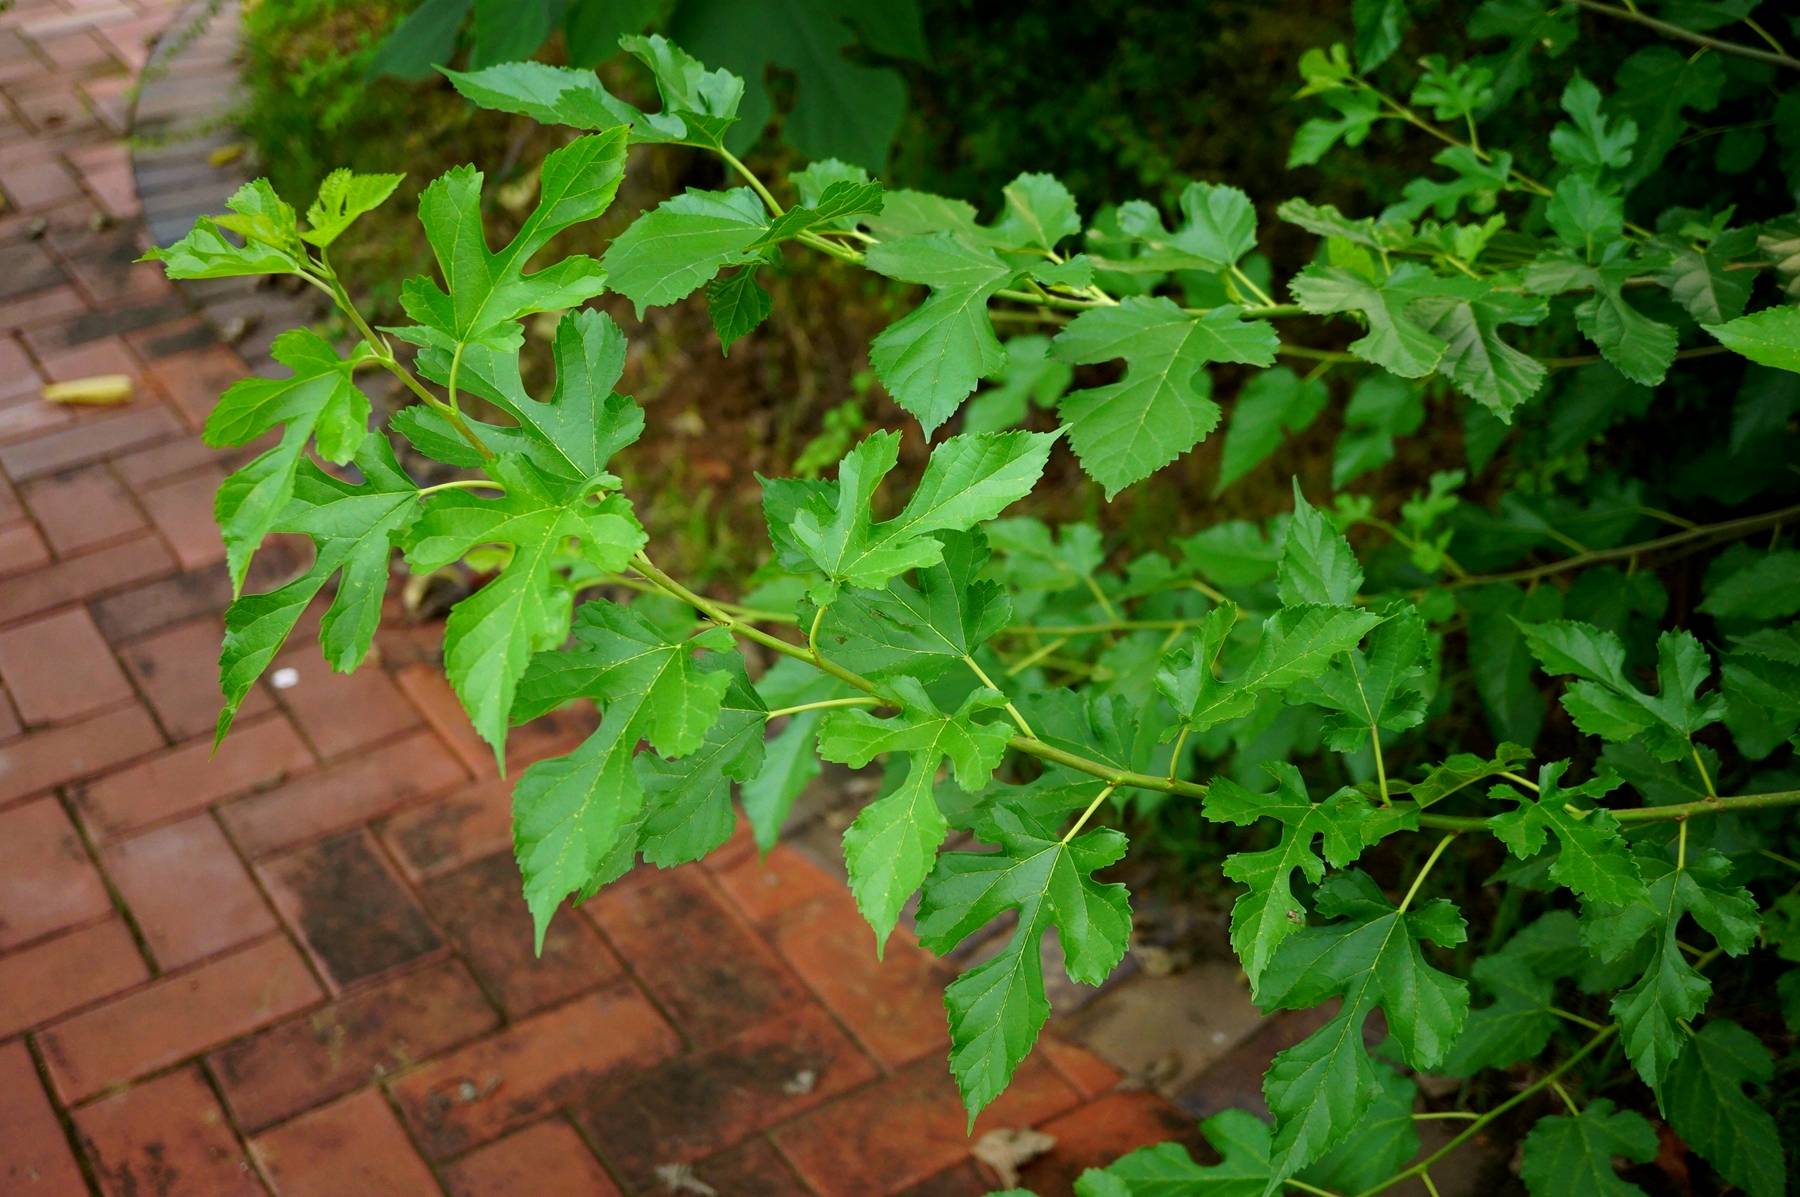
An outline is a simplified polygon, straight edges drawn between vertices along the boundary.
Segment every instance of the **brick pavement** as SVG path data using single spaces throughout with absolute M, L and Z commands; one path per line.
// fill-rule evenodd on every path
M 232 457 L 204 448 L 195 433 L 212 394 L 247 367 L 155 271 L 129 264 L 147 242 L 122 138 L 131 78 L 171 13 L 165 0 L 19 0 L 0 25 L 0 675 L 0 1191 L 8 1195 L 645 1193 L 687 1174 L 720 1194 L 976 1194 L 996 1179 L 977 1165 L 945 1067 L 940 965 L 898 934 L 880 964 L 841 884 L 789 847 L 760 862 L 742 837 L 704 866 L 635 874 L 557 924 L 536 960 L 508 849 L 507 790 L 430 664 L 430 637 L 390 620 L 373 665 L 346 679 L 325 671 L 303 630 L 282 660 L 298 682 L 254 694 L 222 752 L 209 756 L 221 609 L 229 596 L 209 496 Z M 1119 1073 L 1082 1049 L 1061 1043 L 1035 1055 L 976 1129 L 1043 1125 L 1060 1143 L 1023 1176 L 1046 1195 L 1065 1191 L 1080 1168 L 1191 1127 L 1157 1096 L 1117 1091 Z M 41 383 L 102 372 L 131 375 L 138 397 L 124 408 L 79 411 L 42 402 Z M 540 754 L 570 740 L 567 722 L 530 741 Z M 295 558 L 266 553 L 264 585 Z

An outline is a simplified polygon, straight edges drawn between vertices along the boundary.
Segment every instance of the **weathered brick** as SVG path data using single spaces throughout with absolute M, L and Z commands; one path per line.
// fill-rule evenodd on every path
M 0 1046 L 0 1190 L 16 1197 L 87 1197 L 88 1190 L 77 1163 L 23 1041 L 17 1040 Z
M 371 820 L 417 798 L 443 792 L 467 780 L 465 772 L 444 751 L 440 742 L 427 732 L 416 732 L 386 746 L 349 757 L 334 765 L 260 793 L 241 798 L 221 808 L 221 817 L 241 848 L 255 857 Z
M 748 920 L 764 928 L 787 912 L 820 898 L 845 898 L 848 892 L 841 882 L 791 847 L 778 845 L 765 857 L 754 851 L 738 853 L 728 862 L 715 863 L 710 856 L 707 863 L 722 890 Z
M 443 926 L 486 988 L 514 1018 L 618 978 L 620 966 L 590 925 L 577 917 L 558 917 L 548 928 L 541 952 L 533 952 L 533 922 L 522 898 L 518 868 L 510 853 L 499 853 L 437 877 L 422 887 L 422 898 L 435 919 Z
M 69 1011 L 117 993 L 148 978 L 149 972 L 123 920 L 113 918 L 37 944 L 0 958 L 0 1038 L 37 1026 Z
M 766 1137 L 758 1136 L 750 1139 L 736 1147 L 691 1165 L 694 1180 L 721 1194 L 731 1194 L 735 1197 L 811 1197 L 811 1192 L 800 1181 Z
M 213 1053 L 208 1060 L 237 1122 L 251 1132 L 290 1117 L 307 1108 L 393 1074 L 492 1029 L 500 1020 L 462 964 L 449 959 L 370 986 Z
M 927 1054 L 945 1052 L 948 1047 L 942 1000 L 944 979 L 931 957 L 920 949 L 903 929 L 890 936 L 883 960 L 875 957 L 873 932 L 846 895 L 813 903 L 784 920 L 776 932 L 776 946 L 792 967 L 870 1052 L 890 1068 Z
M 653 1182 L 658 1164 L 692 1162 L 735 1145 L 748 1136 L 821 1103 L 877 1075 L 875 1067 L 818 1006 L 806 1006 L 768 1020 L 712 1048 L 679 1056 L 617 1084 L 602 1087 L 575 1114 L 605 1157 L 632 1185 L 646 1187 Z
M 407 964 L 442 947 L 442 939 L 402 884 L 389 870 L 367 830 L 358 829 L 265 861 L 258 868 L 278 909 L 299 935 L 308 952 L 332 984 L 339 988 Z
M 110 898 L 77 833 L 55 798 L 45 797 L 0 813 L 0 951 L 103 916 L 112 910 Z
M 191 814 L 212 804 L 305 771 L 313 765 L 313 757 L 284 716 L 278 713 L 238 723 L 215 755 L 210 735 L 184 743 L 131 766 L 70 788 L 84 823 L 97 840 L 104 841 L 166 819 Z
M 645 1068 L 677 1051 L 681 1040 L 643 996 L 626 983 L 516 1022 L 508 1029 L 413 1070 L 392 1083 L 392 1092 L 405 1119 L 428 1156 L 439 1158 L 457 1154 L 557 1109 L 577 1102 L 632 1070 Z
M 194 570 L 224 559 L 225 549 L 214 515 L 214 498 L 224 474 L 216 469 L 204 469 L 144 487 L 140 492 L 140 498 L 151 519 L 173 550 L 182 569 Z
M 785 965 L 750 930 L 723 910 L 703 872 L 691 866 L 666 872 L 644 872 L 606 889 L 584 907 L 596 920 L 612 945 L 628 960 L 639 979 L 687 1037 L 702 1045 L 715 1044 L 761 1022 L 780 1010 L 804 1003 L 804 992 Z M 708 944 L 706 952 L 672 951 L 669 936 L 674 927 L 681 928 L 684 942 Z
M 158 1077 L 81 1107 L 74 1115 L 77 1130 L 103 1191 L 111 1197 L 137 1197 L 145 1193 L 191 1192 L 224 1197 L 262 1197 L 265 1191 L 242 1150 L 213 1093 L 197 1069 L 189 1067 Z
M 183 623 L 134 642 L 120 652 L 126 666 L 171 739 L 182 740 L 212 732 L 221 704 L 217 662 L 223 629 L 217 616 Z M 272 708 L 267 692 L 257 686 L 247 695 L 239 714 L 250 717 Z
M 420 664 L 399 670 L 394 679 L 427 722 L 472 773 L 478 776 L 494 772 L 494 754 L 492 749 L 476 732 L 459 700 L 450 686 L 441 667 Z
M 144 530 L 148 524 L 124 485 L 104 466 L 88 466 L 45 477 L 22 488 L 24 500 L 57 555 L 68 556 Z
M 164 742 L 148 713 L 140 705 L 134 704 L 51 729 L 35 732 L 0 745 L 0 804 L 96 774 L 162 747 Z
M 20 573 L 36 569 L 49 561 L 51 556 L 49 549 L 34 526 L 25 522 L 18 522 L 0 528 L 0 576 Z
M 1020 1173 L 1021 1186 L 1039 1194 L 1071 1192 L 1075 1179 L 1088 1168 L 1105 1166 L 1122 1155 L 1145 1146 L 1164 1141 L 1180 1142 L 1192 1149 L 1201 1147 L 1194 1120 L 1155 1093 L 1141 1091 L 1108 1094 L 1043 1124 L 1042 1131 L 1056 1140 L 1053 1150 L 1025 1165 Z
M 167 437 L 179 430 L 179 424 L 166 407 L 145 405 L 114 415 L 86 420 L 22 441 L 0 445 L 0 467 L 17 483 L 108 457 Z
M 560 1120 L 546 1120 L 472 1152 L 445 1168 L 448 1189 L 453 1197 L 517 1197 L 522 1194 L 562 1194 L 586 1197 L 618 1197 L 620 1191 L 570 1125 Z M 744 1197 L 738 1190 L 720 1190 Z
M 131 700 L 135 693 L 89 615 L 84 610 L 72 609 L 25 622 L 0 631 L 0 674 L 23 720 L 28 726 L 62 722 Z
M 60 561 L 50 567 L 0 580 L 0 626 L 69 603 L 78 602 L 167 573 L 175 567 L 174 558 L 158 539 L 135 539 Z
M 292 684 L 276 693 L 303 734 L 326 760 L 392 737 L 420 723 L 417 713 L 385 672 L 371 662 L 349 674 L 338 674 L 328 666 L 316 644 L 300 643 L 280 654 L 270 668 L 293 670 Z
M 1006 1091 L 983 1111 L 970 1135 L 961 1101 L 941 1059 L 928 1059 L 774 1130 L 774 1142 L 803 1178 L 823 1197 L 860 1197 L 864 1194 L 890 1192 L 945 1170 L 968 1156 L 974 1141 L 990 1129 L 1035 1125 L 1075 1105 L 1077 1093 L 1037 1056 L 1026 1057 Z
M 422 879 L 511 847 L 511 797 L 513 782 L 507 779 L 484 779 L 441 799 L 405 810 L 384 821 L 378 830 L 410 878 Z
M 429 1168 L 413 1149 L 397 1119 L 378 1093 L 369 1089 L 268 1130 L 252 1140 L 252 1149 L 281 1197 L 343 1197 L 348 1194 L 378 1194 L 387 1197 L 439 1197 L 441 1192 Z
M 175 974 L 55 1024 L 40 1035 L 39 1041 L 54 1084 L 65 1101 L 72 1102 L 209 1049 L 272 1022 L 317 1000 L 322 993 L 295 949 L 282 937 L 272 937 Z
M 92 604 L 97 623 L 111 643 L 118 644 L 202 615 L 219 612 L 232 601 L 230 582 L 223 562 L 191 572 L 177 573 L 101 599 Z M 253 557 L 246 582 L 246 591 L 257 592 L 277 587 L 298 572 L 299 556 L 287 537 L 269 542 Z M 157 544 L 152 539 L 140 543 Z
M 160 969 L 172 970 L 277 929 L 278 924 L 250 875 L 211 816 L 202 813 L 113 843 L 103 850 L 103 867 L 118 889 Z
M 219 397 L 228 386 L 248 375 L 250 371 L 238 354 L 225 346 L 213 345 L 146 363 L 149 374 L 182 412 L 191 428 L 199 430 Z

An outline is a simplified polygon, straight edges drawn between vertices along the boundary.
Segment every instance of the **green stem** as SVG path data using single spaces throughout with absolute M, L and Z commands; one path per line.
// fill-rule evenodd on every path
M 1482 1128 L 1503 1114 L 1526 1101 L 1555 1081 L 1575 1065 L 1600 1047 L 1618 1031 L 1616 1024 L 1599 1032 L 1565 1061 L 1543 1077 L 1502 1103 L 1471 1121 L 1466 1128 L 1437 1151 L 1420 1161 L 1365 1190 L 1355 1197 L 1371 1197 L 1415 1176 L 1421 1176 L 1431 1167 L 1481 1132 Z
M 721 145 L 715 149 L 723 160 L 741 176 L 763 201 L 773 216 L 781 216 L 785 210 L 756 174 L 752 171 L 737 157 Z
M 1577 5 L 1595 13 L 1639 24 L 1672 39 L 1684 41 L 1725 53 L 1793 70 L 1800 71 L 1800 61 L 1786 54 L 1715 38 L 1648 15 L 1634 9 L 1623 8 L 1596 0 L 1573 0 Z
M 1006 698 L 1006 693 L 986 672 L 971 655 L 964 654 L 962 659 L 966 665 L 985 686 Z M 1022 714 L 1009 698 L 1005 702 L 1005 709 L 1024 736 L 1035 739 L 1035 734 Z
M 1691 746 L 1691 754 L 1702 782 L 1705 791 L 1709 798 L 1716 800 L 1718 796 L 1712 779 L 1699 750 L 1698 746 Z
M 459 479 L 435 484 L 420 488 L 417 493 L 421 497 L 443 491 L 466 489 L 489 489 L 505 492 L 505 486 L 488 479 Z
M 1431 852 L 1413 880 L 1411 885 L 1397 908 L 1398 913 L 1404 913 L 1410 906 L 1420 889 L 1426 877 L 1452 841 L 1457 837 L 1454 832 L 1442 838 Z
M 1115 784 L 1107 784 L 1097 795 L 1087 807 L 1075 823 L 1062 837 L 1061 843 L 1067 844 L 1079 833 L 1091 817 L 1116 789 Z
M 845 707 L 865 707 L 883 705 L 880 699 L 870 696 L 850 696 L 815 701 L 771 710 L 766 713 L 765 718 L 770 720 L 780 717 L 789 716 L 809 711 Z

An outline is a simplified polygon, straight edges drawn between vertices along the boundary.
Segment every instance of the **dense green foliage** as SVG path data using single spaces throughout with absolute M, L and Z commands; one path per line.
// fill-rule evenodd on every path
M 338 578 L 320 640 L 337 669 L 368 652 L 392 544 L 421 572 L 473 558 L 494 577 L 450 612 L 444 666 L 474 725 L 502 758 L 509 728 L 581 699 L 600 708 L 599 729 L 573 752 L 526 768 L 513 798 L 516 852 L 537 929 L 635 865 L 694 861 L 728 839 L 741 809 L 766 847 L 821 760 L 884 768 L 883 784 L 843 837 L 851 887 L 881 949 L 915 893 L 919 940 L 945 954 L 995 920 L 1013 920 L 1007 944 L 949 985 L 950 1067 L 972 1117 L 1002 1091 L 1049 1018 L 1043 940 L 1054 930 L 1070 979 L 1098 985 L 1128 950 L 1131 898 L 1105 871 L 1126 853 L 1120 808 L 1195 807 L 1228 852 L 1232 944 L 1264 1010 L 1337 1006 L 1318 1030 L 1276 1056 L 1263 1082 L 1272 1123 L 1233 1110 L 1204 1127 L 1223 1163 L 1203 1166 L 1165 1144 L 1083 1177 L 1080 1193 L 1373 1193 L 1417 1175 L 1498 1119 L 1516 1119 L 1531 1193 L 1641 1192 L 1616 1169 L 1656 1155 L 1658 1117 L 1725 1181 L 1759 1197 L 1785 1190 L 1784 1148 L 1763 1095 L 1799 1015 L 1800 556 L 1786 541 L 1800 512 L 1800 348 L 1793 157 L 1778 120 L 1754 115 L 1732 157 L 1742 192 L 1678 208 L 1700 137 L 1688 117 L 1736 104 L 1787 109 L 1800 61 L 1712 36 L 1714 9 L 1696 5 L 1601 75 L 1576 70 L 1577 9 L 1489 0 L 1470 27 L 1499 48 L 1467 62 L 1421 59 L 1402 100 L 1372 78 L 1406 36 L 1405 3 L 1359 4 L 1356 44 L 1307 54 L 1302 89 L 1321 106 L 1291 151 L 1304 164 L 1403 124 L 1447 147 L 1377 213 L 1289 198 L 1275 210 L 1315 253 L 1278 284 L 1262 247 L 1272 231 L 1245 190 L 1193 182 L 1172 213 L 1131 200 L 1086 223 L 1068 189 L 1046 173 L 1019 174 L 989 219 L 961 200 L 884 187 L 859 166 L 819 160 L 772 188 L 731 150 L 744 84 L 657 36 L 622 39 L 654 77 L 661 107 L 649 113 L 607 90 L 592 72 L 523 61 L 446 74 L 473 102 L 579 131 L 543 161 L 533 206 L 503 249 L 484 233 L 483 175 L 459 166 L 421 192 L 418 215 L 439 271 L 401 289 L 408 325 L 376 333 L 351 302 L 328 247 L 397 186 L 393 176 L 333 175 L 303 218 L 262 182 L 157 257 L 175 278 L 292 274 L 330 295 L 359 334 L 347 355 L 308 332 L 279 343 L 287 379 L 247 381 L 226 393 L 206 430 L 214 444 L 283 436 L 222 486 L 218 508 L 236 583 L 267 533 L 310 536 L 316 563 L 276 592 L 240 595 L 229 612 L 220 729 L 313 597 Z M 902 432 L 878 431 L 847 450 L 831 479 L 762 480 L 772 560 L 735 602 L 699 594 L 658 567 L 612 463 L 644 430 L 639 407 L 615 392 L 627 349 L 615 323 L 581 304 L 607 291 L 646 309 L 704 293 L 724 348 L 776 317 L 758 281 L 790 246 L 925 290 L 869 347 L 877 378 L 934 443 L 914 457 Z M 1291 507 L 1263 522 L 1215 522 L 1120 563 L 1095 528 L 1007 515 L 1065 448 L 1109 498 L 1147 481 L 1225 425 L 1220 490 L 1240 484 L 1329 411 L 1339 417 L 1328 505 L 1294 481 Z M 686 146 L 714 156 L 744 185 L 685 192 L 644 213 L 597 258 L 543 254 L 556 234 L 606 212 L 633 144 Z M 1420 1159 L 1417 1074 L 1465 1078 L 1456 1137 Z M 520 380 L 524 320 L 555 312 L 555 384 L 539 399 Z M 385 368 L 420 400 L 372 431 L 356 372 Z M 397 463 L 390 437 L 466 476 L 420 488 Z M 1418 489 L 1382 499 L 1339 488 L 1412 460 Z M 952 829 L 972 833 L 983 850 L 941 852 Z M 1531 135 L 1534 93 L 1558 101 Z

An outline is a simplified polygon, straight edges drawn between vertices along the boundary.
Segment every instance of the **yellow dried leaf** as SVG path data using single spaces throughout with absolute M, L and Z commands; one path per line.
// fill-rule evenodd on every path
M 134 387 L 130 376 L 123 374 L 105 374 L 45 385 L 41 395 L 47 402 L 72 405 L 109 406 L 130 402 L 134 396 Z

